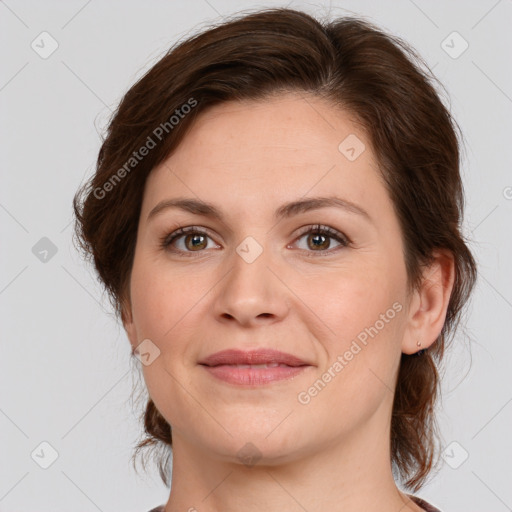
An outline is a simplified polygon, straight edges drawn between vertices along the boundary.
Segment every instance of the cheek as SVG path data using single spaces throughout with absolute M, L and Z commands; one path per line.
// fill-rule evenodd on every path
M 329 383 L 330 392 L 323 393 L 324 399 L 337 404 L 354 404 L 353 399 L 355 395 L 364 400 L 357 402 L 371 408 L 393 385 L 393 380 L 400 357 L 401 336 L 405 311 L 404 299 L 405 283 L 404 270 L 398 266 L 388 266 L 382 261 L 358 270 L 354 267 L 314 280 L 316 287 L 304 286 L 302 290 L 304 301 L 316 313 L 309 318 L 318 324 L 317 333 L 325 355 L 320 372 Z
M 331 339 L 332 349 L 341 350 L 361 333 L 364 339 L 364 333 L 376 325 L 380 337 L 396 331 L 399 324 L 396 320 L 402 317 L 398 310 L 403 308 L 403 300 L 405 285 L 400 269 L 384 268 L 380 265 L 360 267 L 351 266 L 328 273 L 319 273 L 315 278 L 304 281 L 296 280 L 297 293 L 314 314 L 310 318 L 320 319 L 326 333 L 326 339 Z
M 131 279 L 131 292 L 133 313 L 139 337 L 154 339 L 162 350 L 165 346 L 165 339 L 173 338 L 174 330 L 178 325 L 181 331 L 194 307 L 205 294 L 209 285 L 202 279 L 194 279 L 189 270 L 169 272 L 169 267 L 162 263 L 140 258 L 134 262 Z
M 192 278 L 190 272 L 177 273 L 171 272 L 158 263 L 140 258 L 134 262 L 131 286 L 133 313 L 139 339 L 150 339 L 159 349 L 158 355 L 150 364 L 141 366 L 147 390 L 157 408 L 167 421 L 177 428 L 196 417 L 199 425 L 203 419 L 197 405 L 186 390 L 195 390 L 190 369 L 192 357 L 189 341 L 193 326 L 197 327 L 202 320 L 197 316 L 201 306 L 200 298 L 204 296 L 208 288 L 204 280 Z
M 389 274 L 372 274 L 367 273 L 364 277 L 360 275 L 337 280 L 339 285 L 331 286 L 336 280 L 331 279 L 328 293 L 315 292 L 304 301 L 317 304 L 318 314 L 329 328 L 328 334 L 321 341 L 325 357 L 316 377 L 309 383 L 311 387 L 302 389 L 299 398 L 303 412 L 313 417 L 321 418 L 329 435 L 335 435 L 342 431 L 356 429 L 367 421 L 383 403 L 392 400 L 394 392 L 394 380 L 400 358 L 401 331 L 405 309 L 399 287 L 389 280 Z

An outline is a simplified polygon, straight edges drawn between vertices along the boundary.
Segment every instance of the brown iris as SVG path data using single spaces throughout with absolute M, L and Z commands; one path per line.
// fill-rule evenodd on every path
M 204 249 L 207 245 L 207 237 L 204 235 L 195 233 L 197 234 L 192 234 L 186 235 L 184 243 L 187 249 L 194 251 L 198 249 Z M 192 241 L 192 245 L 187 244 L 190 241 Z
M 310 234 L 308 237 L 308 247 L 312 248 L 313 249 L 326 249 L 328 248 L 330 244 L 329 237 L 318 233 L 316 234 Z M 318 244 L 314 242 L 312 246 L 310 243 L 311 240 L 316 240 L 320 239 L 321 237 L 323 240 L 323 244 Z

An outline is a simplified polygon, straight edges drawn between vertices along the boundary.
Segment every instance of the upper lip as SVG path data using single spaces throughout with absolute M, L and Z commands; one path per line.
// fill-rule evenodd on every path
M 229 349 L 214 353 L 199 362 L 200 364 L 208 366 L 229 365 L 236 365 L 249 364 L 251 365 L 276 363 L 296 367 L 310 364 L 294 355 L 271 349 L 264 348 L 246 351 L 235 349 Z

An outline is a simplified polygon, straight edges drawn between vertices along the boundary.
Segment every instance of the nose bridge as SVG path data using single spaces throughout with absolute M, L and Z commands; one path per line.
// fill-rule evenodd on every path
M 215 312 L 218 318 L 235 320 L 242 324 L 247 325 L 272 321 L 283 318 L 287 311 L 286 290 L 271 270 L 277 265 L 270 249 L 265 248 L 252 237 L 247 237 L 236 249 L 229 259 L 230 270 L 223 281 L 216 298 Z

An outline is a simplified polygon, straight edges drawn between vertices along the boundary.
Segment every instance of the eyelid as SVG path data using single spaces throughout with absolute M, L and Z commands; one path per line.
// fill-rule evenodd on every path
M 292 244 L 294 244 L 305 235 L 312 233 L 320 233 L 328 237 L 337 241 L 339 245 L 336 247 L 325 250 L 319 250 L 319 251 L 299 249 L 299 251 L 307 257 L 328 257 L 339 252 L 341 250 L 352 246 L 352 242 L 350 238 L 342 232 L 327 225 L 319 224 L 305 226 L 295 238 Z
M 308 233 L 313 232 L 320 232 L 328 235 L 334 238 L 338 238 L 348 245 L 352 243 L 349 237 L 342 232 L 338 230 L 327 225 L 321 224 L 309 224 L 302 229 L 296 237 L 297 239 L 303 236 Z
M 204 252 L 202 251 L 181 251 L 181 250 L 172 248 L 172 243 L 176 240 L 191 233 L 201 234 L 205 235 L 218 245 L 211 233 L 210 230 L 201 226 L 178 226 L 177 228 L 172 230 L 170 233 L 166 233 L 164 236 L 160 237 L 159 244 L 162 248 L 176 253 L 188 255 L 192 255 L 196 252 Z

